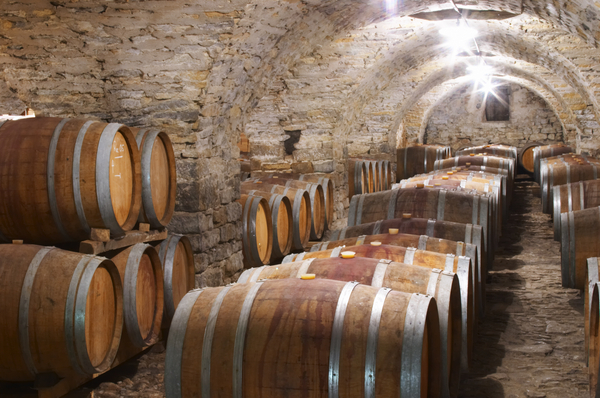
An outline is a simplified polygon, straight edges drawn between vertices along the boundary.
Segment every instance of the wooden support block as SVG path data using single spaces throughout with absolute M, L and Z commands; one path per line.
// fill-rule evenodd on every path
M 12 240 L 12 244 L 22 244 L 25 242 L 22 240 Z
M 162 240 L 166 239 L 168 235 L 168 231 L 165 229 L 163 230 L 151 230 L 147 232 L 135 231 L 127 231 L 123 237 L 116 239 L 111 239 L 107 242 L 103 242 L 94 240 L 87 240 L 80 242 L 79 248 L 79 252 L 87 254 L 92 254 L 94 255 L 130 246 L 139 243 L 141 243 Z
M 142 232 L 148 232 L 150 229 L 150 224 L 146 223 L 139 223 L 138 229 Z
M 90 240 L 102 242 L 109 242 L 111 238 L 110 237 L 110 230 L 108 229 L 92 228 L 91 231 L 90 236 Z

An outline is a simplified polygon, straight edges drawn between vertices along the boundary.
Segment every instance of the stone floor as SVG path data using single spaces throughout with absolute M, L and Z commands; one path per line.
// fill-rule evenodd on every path
M 509 223 L 505 227 L 493 269 L 490 273 L 487 294 L 487 313 L 479 327 L 472 370 L 469 374 L 463 375 L 459 397 L 469 398 L 532 397 L 565 398 L 589 396 L 587 370 L 584 353 L 583 302 L 580 291 L 562 288 L 560 281 L 560 259 L 559 244 L 553 241 L 550 217 L 542 213 L 538 186 L 527 180 L 520 180 L 516 185 Z M 103 376 L 71 396 L 93 396 L 97 398 L 138 397 L 164 397 L 163 372 L 164 351 L 156 346 L 150 353 Z

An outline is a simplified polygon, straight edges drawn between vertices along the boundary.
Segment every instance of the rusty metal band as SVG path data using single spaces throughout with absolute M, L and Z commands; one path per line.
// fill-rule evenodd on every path
M 165 362 L 165 373 L 164 378 L 166 395 L 175 398 L 182 398 L 182 380 L 183 376 L 182 372 L 183 350 L 188 323 L 191 313 L 196 302 L 199 297 L 204 290 L 198 289 L 189 292 L 183 297 L 178 306 L 177 311 L 171 323 L 169 334 L 170 338 L 167 341 L 167 346 Z
M 300 216 L 301 212 L 300 209 L 302 205 L 303 199 L 304 190 L 299 189 L 296 193 L 293 203 L 293 212 L 292 216 L 293 224 L 293 229 L 296 233 L 293 233 L 293 246 L 299 249 L 303 247 L 301 239 L 302 239 L 300 232 Z M 286 196 L 288 189 L 286 187 L 282 196 Z
M 560 216 L 562 209 L 561 210 L 562 205 L 562 201 L 560 191 L 560 186 L 556 186 L 552 189 L 554 190 L 553 201 L 553 207 L 552 209 L 553 213 L 553 217 L 554 237 L 556 241 L 560 235 Z
M 580 210 L 586 209 L 585 208 L 585 193 L 584 184 L 583 182 L 579 182 L 580 192 Z
M 72 240 L 65 227 L 62 221 L 58 207 L 55 186 L 55 170 L 56 152 L 61 132 L 64 126 L 70 119 L 66 118 L 61 120 L 54 130 L 49 146 L 47 158 L 47 189 L 49 205 L 52 217 L 57 229 L 64 239 L 68 241 Z
M 566 170 L 567 185 L 571 183 L 571 179 L 570 170 L 571 172 L 570 164 L 568 163 L 565 164 Z
M 273 238 L 272 247 L 277 249 L 276 253 L 279 255 L 283 254 L 280 249 L 279 237 L 278 230 L 278 218 L 279 210 L 283 197 L 283 195 L 276 194 L 271 196 L 268 203 L 270 210 L 271 208 L 272 228 L 272 234 Z
M 456 252 L 456 256 L 460 256 L 465 254 L 465 243 L 460 241 L 457 241 Z
M 423 349 L 423 340 L 429 337 L 425 335 L 425 328 L 427 321 L 427 315 L 432 297 L 414 293 L 411 298 L 407 307 L 404 326 L 404 331 L 401 358 L 401 369 L 400 381 L 401 397 L 421 397 L 421 376 Z
M 570 286 L 575 288 L 576 278 L 576 242 L 575 229 L 574 212 L 570 212 L 566 214 L 568 214 L 569 218 L 569 225 L 570 229 L 569 238 L 569 256 Z
M 378 338 L 381 319 L 383 309 L 387 296 L 392 289 L 386 288 L 381 288 L 378 291 L 373 302 L 370 317 L 367 340 L 365 363 L 365 371 L 364 394 L 364 398 L 375 398 L 376 369 Z
M 453 254 L 446 254 L 445 264 L 444 267 L 444 271 L 450 272 L 454 272 L 454 264 L 456 256 Z
M 446 194 L 447 190 L 441 189 L 438 194 L 438 198 L 437 219 L 440 220 L 444 220 L 445 204 Z
M 371 286 L 381 288 L 383 284 L 384 279 L 387 269 L 388 265 L 392 262 L 391 260 L 383 259 L 377 263 L 372 279 Z
M 322 247 L 325 243 L 326 244 L 330 242 L 324 242 L 322 243 L 318 243 L 314 245 L 310 248 L 310 252 L 315 252 L 323 250 Z
M 203 398 L 210 398 L 211 394 L 211 365 L 212 347 L 216 323 L 219 312 L 225 296 L 231 288 L 231 286 L 225 286 L 219 293 L 213 303 L 207 320 L 204 332 L 201 362 L 201 390 Z
M 569 276 L 569 212 L 561 213 L 561 271 L 562 287 L 571 287 Z
M 284 257 L 280 264 L 283 264 L 290 263 L 295 261 L 295 256 L 296 256 L 295 252 Z
M 104 129 L 99 140 L 95 172 L 96 182 L 97 201 L 100 212 L 101 218 L 105 226 L 114 234 L 119 235 L 123 233 L 123 229 L 117 220 L 112 203 L 110 184 L 110 157 L 112 150 L 112 145 L 118 130 L 124 125 L 117 123 L 110 123 Z
M 297 255 L 294 260 L 295 261 L 301 261 L 307 253 L 308 252 L 302 252 L 298 254 Z
M 346 229 L 346 227 L 345 227 L 341 230 L 337 230 L 331 231 L 331 234 L 329 238 L 332 242 L 341 238 L 338 237 L 342 231 Z
M 299 268 L 297 273 L 296 278 L 301 278 L 302 276 L 303 275 L 307 273 L 308 269 L 312 263 L 312 262 L 316 259 L 312 258 L 304 261 L 303 262 Z
M 145 347 L 149 345 L 144 339 L 140 330 L 137 313 L 137 278 L 141 259 L 146 250 L 152 246 L 142 243 L 137 243 L 132 249 L 127 260 L 123 282 L 123 306 L 124 320 L 130 340 L 137 347 Z
M 175 312 L 176 306 L 173 296 L 173 273 L 176 248 L 181 239 L 182 235 L 171 234 L 167 247 L 165 244 L 165 249 L 163 265 L 164 274 L 163 278 L 164 294 L 164 304 L 165 314 L 167 315 L 167 319 L 171 319 Z M 161 245 L 161 251 L 163 250 L 162 243 Z
M 242 240 L 244 252 L 250 257 L 252 253 L 250 249 L 250 240 L 248 234 L 250 229 L 248 223 L 249 225 L 249 214 L 252 202 L 254 201 L 254 196 L 248 198 L 244 205 L 243 214 L 242 226 L 243 238 Z M 250 258 L 253 265 L 254 263 L 253 259 Z
M 422 235 L 419 237 L 418 246 L 418 250 L 427 250 L 428 236 L 426 235 Z
M 360 245 L 364 244 L 365 238 L 366 240 L 366 235 L 362 235 L 358 237 L 357 236 L 356 243 L 354 244 L 358 245 Z
M 250 314 L 255 298 L 263 282 L 259 281 L 253 285 L 248 292 L 242 306 L 237 325 L 233 353 L 232 398 L 243 398 L 243 358 L 246 336 Z
M 397 190 L 392 190 L 390 193 L 390 198 L 388 204 L 388 208 L 387 219 L 394 219 L 395 217 L 396 208 L 398 193 L 399 195 L 400 190 L 396 189 Z
M 415 253 L 417 249 L 416 248 L 408 247 L 410 248 L 406 248 L 405 255 L 403 261 L 403 263 L 411 265 L 413 264 L 414 260 Z
M 348 221 L 348 227 L 358 225 L 356 222 L 356 211 L 358 203 L 359 197 L 361 195 L 355 195 L 351 198 L 350 203 Z M 341 236 L 340 239 L 342 239 Z
M 337 238 L 338 240 L 345 239 L 346 233 L 348 229 L 348 227 L 344 227 L 341 231 L 338 238 Z M 330 239 L 333 240 L 335 239 Z
M 426 227 L 426 235 L 432 237 L 434 236 L 434 232 L 436 221 L 437 220 L 432 219 L 428 219 Z
M 34 376 L 38 373 L 34 363 L 30 345 L 29 326 L 30 301 L 34 282 L 37 271 L 44 258 L 54 247 L 43 247 L 35 255 L 29 265 L 24 279 L 20 294 L 18 324 L 20 347 L 23 359 L 29 372 Z
M 339 257 L 341 250 L 345 247 L 341 246 L 337 246 L 339 247 L 334 248 L 331 253 L 330 258 Z
M 573 211 L 572 189 L 572 188 L 570 183 L 567 184 L 568 198 L 568 211 Z M 558 195 L 560 196 L 560 186 L 555 186 L 553 191 L 555 196 Z
M 339 296 L 335 312 L 332 328 L 329 361 L 328 384 L 328 398 L 339 398 L 339 380 L 340 364 L 341 346 L 343 334 L 343 325 L 347 307 L 353 290 L 360 283 L 356 282 L 349 282 L 346 283 Z
M 471 270 L 471 264 L 459 261 L 456 274 L 459 281 L 461 301 L 461 312 L 462 334 L 462 351 L 461 360 L 463 369 L 467 369 L 469 360 L 468 349 L 469 338 L 468 331 L 468 327 L 469 313 L 473 313 L 474 308 L 468 306 L 470 305 L 469 297 L 469 291 L 474 289 L 472 280 L 473 278 Z
M 163 226 L 155 211 L 151 187 L 152 179 L 151 166 L 152 168 L 152 155 L 156 138 L 160 135 L 160 130 L 149 130 L 145 135 L 143 145 L 143 149 L 138 142 L 138 146 L 141 152 L 141 171 L 142 193 L 142 205 L 146 216 L 153 228 L 161 228 Z
M 245 270 L 242 274 L 241 274 L 236 283 L 242 284 L 247 282 L 250 277 L 257 269 L 258 268 L 253 268 Z
M 472 243 L 472 234 L 473 224 L 469 224 L 471 223 L 465 225 L 465 240 L 463 240 L 467 243 Z
M 478 214 L 479 202 L 480 196 L 478 195 L 474 195 L 472 201 L 472 224 L 476 225 L 480 224 L 478 221 Z
M 439 278 L 439 276 L 442 272 L 442 270 L 440 269 L 435 268 L 431 270 L 431 272 L 426 291 L 426 294 L 435 297 Z

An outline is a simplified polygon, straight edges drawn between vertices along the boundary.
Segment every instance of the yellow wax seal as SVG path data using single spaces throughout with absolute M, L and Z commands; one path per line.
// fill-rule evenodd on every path
M 302 276 L 301 274 L 301 279 L 304 280 L 310 280 L 315 279 L 316 275 L 314 274 L 303 274 Z
M 441 186 L 441 183 L 435 183 L 434 186 Z
M 470 166 L 471 164 L 472 163 L 468 162 L 467 161 L 466 166 Z
M 342 258 L 346 259 L 350 259 L 355 257 L 355 252 L 351 251 L 343 251 L 342 253 L 341 251 Z
M 443 175 L 442 180 L 447 180 L 450 178 L 448 176 L 444 176 Z
M 422 183 L 417 183 L 416 186 L 416 188 L 424 188 L 424 184 Z
M 381 246 L 382 243 L 379 241 L 374 241 L 369 243 L 373 246 Z
M 472 153 L 470 154 L 468 155 L 470 156 L 474 156 L 476 155 Z
M 389 230 L 389 234 L 398 234 L 399 230 L 396 228 L 390 228 Z
M 410 213 L 403 213 L 402 219 L 403 218 L 407 219 L 412 217 L 412 214 Z

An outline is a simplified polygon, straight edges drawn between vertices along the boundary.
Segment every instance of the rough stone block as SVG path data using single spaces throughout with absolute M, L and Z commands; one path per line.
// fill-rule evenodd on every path
M 200 274 L 196 275 L 195 280 L 197 288 L 223 286 L 223 272 L 221 268 L 215 267 L 210 267 Z
M 331 173 L 334 172 L 335 166 L 334 168 L 335 162 L 332 160 L 326 160 L 328 161 L 312 162 L 314 171 L 315 172 Z
M 312 162 L 301 162 L 299 163 L 292 163 L 291 168 L 293 173 L 298 173 L 302 174 L 311 173 L 314 171 Z
M 199 216 L 197 213 L 175 212 L 172 219 L 168 226 L 168 229 L 173 232 L 181 234 L 196 234 L 201 232 L 199 221 Z
M 176 191 L 176 206 L 174 210 L 184 212 L 196 212 L 202 210 L 202 208 L 206 209 L 206 206 L 201 206 L 199 199 L 200 195 L 200 184 L 196 183 L 178 183 Z

